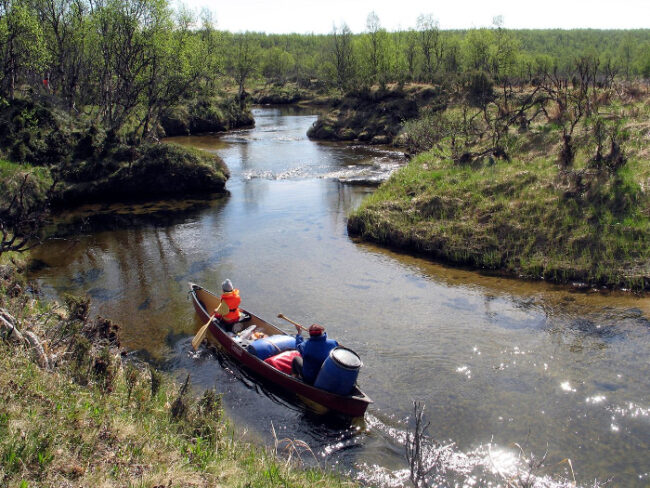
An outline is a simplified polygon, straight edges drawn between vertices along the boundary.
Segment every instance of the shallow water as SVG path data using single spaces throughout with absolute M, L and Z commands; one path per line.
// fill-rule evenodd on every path
M 271 108 L 255 109 L 257 128 L 215 136 L 173 138 L 178 142 L 218 153 L 231 168 L 230 196 L 208 201 L 163 202 L 145 205 L 91 206 L 61 217 L 61 222 L 73 221 L 74 233 L 47 242 L 34 253 L 43 264 L 34 274 L 47 294 L 88 293 L 93 299 L 93 311 L 122 324 L 123 345 L 181 376 L 190 371 L 195 387 L 216 387 L 233 419 L 247 429 L 250 436 L 272 445 L 272 425 L 278 437 L 305 440 L 316 456 L 304 453 L 305 460 L 347 471 L 362 480 L 387 486 L 404 484 L 408 477 L 403 444 L 414 400 L 425 403 L 430 435 L 448 447 L 440 458 L 445 475 L 437 482 L 473 486 L 496 482 L 515 470 L 519 448 L 542 457 L 548 446 L 547 470 L 539 472 L 538 486 L 548 486 L 573 476 L 564 458 L 569 458 L 579 484 L 613 478 L 609 486 L 648 486 L 650 466 L 650 299 L 622 293 L 574 292 L 564 287 L 481 275 L 352 241 L 346 234 L 346 216 L 373 188 L 340 184 L 340 180 L 382 176 L 404 163 L 399 154 L 385 148 L 311 142 L 304 134 L 317 115 Z M 358 382 L 374 402 L 364 419 L 348 423 L 315 415 L 305 407 L 257 384 L 227 360 L 205 352 L 190 354 L 190 341 L 198 323 L 186 294 L 189 280 L 216 291 L 227 276 L 242 292 L 243 306 L 290 331 L 292 326 L 274 318 L 280 312 L 304 324 L 323 323 L 329 335 L 359 353 L 364 363 Z

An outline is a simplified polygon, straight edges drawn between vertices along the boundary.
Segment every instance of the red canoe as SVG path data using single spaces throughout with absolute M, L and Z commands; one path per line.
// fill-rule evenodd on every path
M 267 380 L 281 388 L 294 393 L 329 410 L 353 417 L 363 416 L 368 406 L 373 401 L 355 385 L 351 393 L 345 396 L 329 392 L 305 383 L 301 380 L 278 370 L 249 352 L 237 337 L 232 337 L 213 320 L 209 326 L 206 336 L 209 341 L 220 346 L 237 362 L 244 366 L 257 375 Z M 209 310 L 214 310 L 219 304 L 221 298 L 196 284 L 190 283 L 190 292 L 195 309 L 202 322 L 207 322 L 210 316 Z M 251 316 L 251 321 L 245 322 L 245 327 L 256 325 L 255 331 L 263 332 L 267 335 L 287 334 L 278 328 L 248 311 L 243 311 Z

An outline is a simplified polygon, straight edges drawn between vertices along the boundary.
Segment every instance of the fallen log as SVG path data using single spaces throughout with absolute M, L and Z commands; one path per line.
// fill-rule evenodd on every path
M 17 344 L 25 345 L 31 348 L 39 367 L 45 369 L 49 369 L 50 364 L 48 358 L 40 341 L 36 335 L 30 331 L 20 332 L 15 325 L 16 319 L 4 309 L 0 309 L 0 328 L 3 338 Z
M 24 334 L 28 341 L 36 358 L 38 365 L 43 369 L 49 369 L 49 361 L 43 347 L 38 338 L 34 333 L 30 331 L 26 331 Z
M 15 325 L 15 321 L 14 317 L 5 310 L 0 308 L 0 330 L 2 330 L 2 336 L 5 340 L 9 340 L 15 343 L 27 344 L 27 341 L 21 332 L 17 329 Z

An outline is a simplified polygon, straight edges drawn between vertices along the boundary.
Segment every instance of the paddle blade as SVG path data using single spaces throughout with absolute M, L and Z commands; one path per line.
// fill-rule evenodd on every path
M 208 327 L 211 321 L 207 321 L 209 322 L 207 323 L 201 327 L 193 339 L 191 343 L 194 350 L 197 350 L 200 345 L 203 341 L 206 335 Z

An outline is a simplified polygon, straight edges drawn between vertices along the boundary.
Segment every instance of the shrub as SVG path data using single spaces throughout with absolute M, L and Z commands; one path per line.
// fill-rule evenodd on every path
M 486 106 L 489 102 L 493 101 L 495 97 L 494 90 L 494 83 L 491 77 L 483 71 L 475 71 L 469 73 L 466 77 L 464 85 L 465 95 L 470 103 L 474 106 L 482 108 Z
M 402 129 L 405 136 L 405 143 L 410 153 L 418 153 L 427 151 L 448 134 L 449 123 L 449 119 L 443 112 L 437 111 L 427 111 L 418 119 L 406 121 Z

